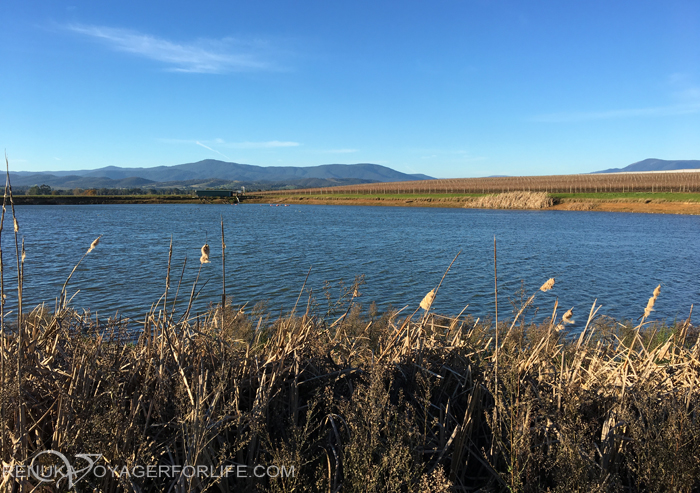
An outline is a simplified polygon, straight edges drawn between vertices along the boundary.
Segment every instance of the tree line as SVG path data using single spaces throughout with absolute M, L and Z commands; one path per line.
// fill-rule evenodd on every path
M 135 195 L 185 195 L 193 193 L 187 189 L 177 188 L 92 188 L 84 189 L 80 188 L 66 189 L 59 189 L 53 188 L 45 184 L 28 187 L 12 187 L 18 192 L 23 192 L 27 195 L 73 195 L 80 196 Z

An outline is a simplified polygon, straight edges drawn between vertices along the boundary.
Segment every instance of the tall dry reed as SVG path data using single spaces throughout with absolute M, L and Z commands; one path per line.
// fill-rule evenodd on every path
M 148 313 L 135 340 L 126 322 L 101 320 L 68 308 L 58 316 L 35 310 L 25 321 L 26 339 L 4 334 L 5 380 L 13 381 L 20 367 L 24 376 L 22 387 L 4 386 L 1 395 L 11 411 L 26 406 L 26 428 L 20 428 L 16 410 L 3 418 L 2 429 L 11 444 L 27 443 L 27 458 L 49 448 L 71 456 L 80 453 L 102 454 L 104 463 L 130 467 L 149 464 L 215 467 L 236 464 L 251 468 L 259 464 L 295 467 L 294 478 L 124 478 L 113 474 L 102 478 L 86 478 L 81 490 L 120 491 L 350 491 L 470 491 L 475 489 L 525 491 L 555 490 L 568 491 L 692 491 L 700 486 L 700 421 L 696 412 L 700 399 L 700 353 L 697 330 L 689 320 L 652 339 L 642 330 L 630 341 L 624 328 L 603 319 L 593 321 L 579 341 L 554 330 L 556 322 L 522 328 L 515 326 L 500 340 L 498 380 L 494 371 L 494 326 L 465 317 L 453 318 L 431 314 L 415 319 L 396 313 L 370 317 L 356 304 L 333 329 L 314 312 L 276 319 L 226 306 L 201 317 L 177 322 L 165 311 Z M 26 461 L 16 444 L 3 449 L 2 459 L 7 466 Z M 4 489 L 19 484 L 5 477 Z

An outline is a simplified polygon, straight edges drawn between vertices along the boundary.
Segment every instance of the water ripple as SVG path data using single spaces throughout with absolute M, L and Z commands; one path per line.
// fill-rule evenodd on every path
M 663 285 L 654 318 L 685 318 L 692 304 L 700 303 L 700 250 L 696 246 L 700 231 L 700 217 L 688 216 L 549 211 L 490 211 L 457 209 L 314 206 L 264 207 L 257 205 L 88 205 L 84 206 L 17 206 L 17 215 L 26 244 L 25 299 L 28 306 L 46 301 L 52 304 L 71 270 L 97 235 L 103 234 L 99 247 L 84 260 L 71 281 L 69 296 L 80 289 L 73 303 L 110 316 L 117 311 L 133 318 L 140 318 L 164 291 L 170 235 L 173 239 L 172 297 L 187 257 L 179 299 L 185 303 L 199 269 L 199 249 L 206 240 L 210 245 L 212 263 L 201 267 L 200 285 L 207 282 L 194 306 L 200 312 L 221 296 L 220 218 L 224 220 L 227 248 L 227 292 L 236 304 L 267 300 L 270 308 L 291 310 L 310 267 L 307 289 L 323 306 L 325 285 L 335 297 L 359 275 L 366 276 L 360 300 L 365 304 L 375 301 L 380 308 L 414 306 L 435 286 L 458 251 L 463 251 L 442 286 L 434 306 L 439 312 L 456 313 L 469 304 L 468 313 L 481 317 L 493 315 L 493 237 L 498 239 L 499 313 L 511 314 L 510 299 L 516 299 L 522 286 L 529 295 L 551 276 L 557 279 L 554 291 L 538 294 L 535 304 L 549 314 L 556 298 L 562 307 L 574 307 L 579 319 L 585 318 L 592 302 L 597 298 L 602 313 L 618 318 L 637 319 L 657 283 Z M 2 241 L 8 309 L 16 302 L 16 291 L 7 288 L 16 274 L 14 243 L 6 228 Z

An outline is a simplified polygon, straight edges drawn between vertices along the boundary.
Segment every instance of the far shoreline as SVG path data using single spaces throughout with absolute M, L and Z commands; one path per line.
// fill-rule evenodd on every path
M 540 209 L 515 208 L 511 209 L 498 209 L 488 208 L 492 210 L 547 210 L 570 211 L 617 212 L 663 214 L 700 215 L 700 202 L 665 201 L 656 199 L 630 200 L 582 199 L 573 197 L 568 199 L 563 199 L 553 206 Z M 468 202 L 461 197 L 397 199 L 382 197 L 353 198 L 337 197 L 268 196 L 264 198 L 246 199 L 246 203 L 273 204 L 344 205 L 406 207 L 463 208 L 484 209 L 476 207 L 467 207 Z
M 251 193 L 240 203 L 255 204 L 272 204 L 345 205 L 402 207 L 469 208 L 469 197 L 452 195 L 424 197 L 418 196 L 409 198 L 383 195 L 360 197 L 347 197 L 332 195 L 313 194 L 308 196 L 300 195 L 285 195 L 273 193 Z M 700 202 L 659 199 L 650 193 L 635 199 L 618 198 L 614 199 L 577 197 L 578 193 L 558 200 L 553 206 L 540 209 L 529 209 L 519 208 L 491 210 L 549 210 L 572 211 L 615 212 L 664 214 L 700 215 Z M 65 196 L 57 195 L 35 196 L 13 195 L 14 205 L 85 205 L 108 204 L 235 204 L 235 200 L 194 197 L 190 195 L 106 196 Z

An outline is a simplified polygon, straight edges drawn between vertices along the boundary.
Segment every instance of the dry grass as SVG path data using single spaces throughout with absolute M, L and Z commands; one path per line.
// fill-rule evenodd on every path
M 511 192 L 488 195 L 467 200 L 464 207 L 471 208 L 508 209 L 542 209 L 550 207 L 554 205 L 554 200 L 547 193 L 541 192 L 533 192 L 520 191 L 516 192 Z
M 2 460 L 7 464 L 24 463 L 40 450 L 54 449 L 71 456 L 80 453 L 102 454 L 106 462 L 113 465 L 170 464 L 209 466 L 271 464 L 295 466 L 295 478 L 162 479 L 86 478 L 82 490 L 117 491 L 358 491 L 543 491 L 695 491 L 700 479 L 700 349 L 697 329 L 688 322 L 669 328 L 624 327 L 593 317 L 578 339 L 554 330 L 569 314 L 539 326 L 518 327 L 513 320 L 505 337 L 503 324 L 496 378 L 494 325 L 467 317 L 451 318 L 428 313 L 418 319 L 392 312 L 380 317 L 369 315 L 353 299 L 333 325 L 312 312 L 273 320 L 265 314 L 218 306 L 206 316 L 176 323 L 174 315 L 162 310 L 149 312 L 134 340 L 126 324 L 117 320 L 101 321 L 66 307 L 55 313 L 36 309 L 23 320 L 21 342 L 17 332 L 3 334 L 3 380 Z M 18 423 L 20 408 L 27 410 L 23 436 Z M 22 386 L 15 385 L 21 368 Z

